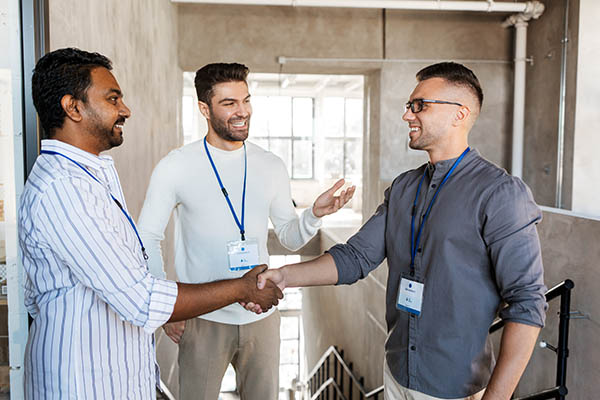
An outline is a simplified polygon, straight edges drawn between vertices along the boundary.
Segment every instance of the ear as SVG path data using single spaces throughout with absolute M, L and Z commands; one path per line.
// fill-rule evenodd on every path
M 210 118 L 210 112 L 209 105 L 206 103 L 202 101 L 198 101 L 198 106 L 201 113 L 208 121 Z
M 81 114 L 80 105 L 80 100 L 76 99 L 71 95 L 67 94 L 62 97 L 60 102 L 62 108 L 66 114 L 68 118 L 76 122 L 80 122 L 83 118 Z
M 470 109 L 466 106 L 461 106 L 456 112 L 454 116 L 453 124 L 456 125 L 461 125 L 465 124 L 468 120 L 471 113 Z

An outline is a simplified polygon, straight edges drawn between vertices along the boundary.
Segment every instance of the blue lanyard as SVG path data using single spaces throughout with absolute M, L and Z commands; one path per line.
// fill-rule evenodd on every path
M 428 169 L 426 167 L 418 186 L 412 209 L 411 226 L 411 263 L 410 265 L 411 271 L 414 267 L 414 261 L 417 249 L 419 245 L 422 231 L 427 218 L 437 197 L 438 194 L 443 186 L 451 176 L 455 169 L 465 156 L 470 150 L 470 147 L 467 147 L 465 151 L 458 158 L 444 177 L 433 196 L 433 197 L 427 208 L 417 233 L 416 242 L 414 238 L 414 225 L 417 203 L 421 187 Z
M 237 225 L 240 230 L 241 240 L 245 242 L 244 218 L 245 220 L 245 197 L 246 191 L 247 169 L 247 156 L 245 142 L 243 143 L 244 151 L 244 178 L 242 199 L 242 203 L 241 222 L 239 220 L 231 202 L 229 198 L 229 195 L 223 184 L 217 169 L 208 149 L 206 137 L 204 139 L 204 144 L 205 150 L 214 172 L 217 179 L 222 192 L 226 200 L 232 214 Z
M 119 201 L 110 193 L 111 198 L 116 204 L 122 212 L 129 222 L 133 229 L 137 237 L 140 244 L 144 259 L 148 261 L 148 256 L 146 252 L 140 236 L 132 219 L 129 215 L 125 210 Z M 69 157 L 61 153 L 53 151 L 43 150 L 39 153 L 46 154 L 55 155 L 63 157 L 72 162 L 80 168 L 94 180 L 102 185 L 102 183 L 93 175 L 89 171 L 76 161 Z

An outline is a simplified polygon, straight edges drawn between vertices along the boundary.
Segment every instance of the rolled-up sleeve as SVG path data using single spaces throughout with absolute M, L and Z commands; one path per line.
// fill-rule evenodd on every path
M 534 201 L 530 191 L 520 179 L 508 176 L 491 194 L 484 209 L 483 222 L 483 234 L 493 266 L 496 282 L 501 296 L 508 306 L 500 311 L 500 317 L 504 320 L 542 327 L 545 321 L 545 312 L 547 305 L 545 298 L 546 286 L 544 285 L 543 268 L 540 244 L 536 226 L 542 219 L 541 211 Z
M 174 307 L 177 294 L 176 283 L 156 278 L 150 274 L 140 255 L 141 249 L 126 243 L 125 238 L 117 227 L 124 222 L 117 219 L 123 217 L 101 185 L 81 179 L 71 178 L 56 181 L 49 187 L 41 201 L 37 216 L 40 226 L 47 226 L 49 234 L 45 235 L 45 239 L 56 255 L 77 279 L 82 284 L 92 290 L 119 315 L 121 319 L 143 328 L 146 332 L 151 333 L 169 319 Z
M 391 187 L 385 191 L 385 197 L 383 203 L 379 205 L 373 216 L 361 227 L 359 231 L 348 240 L 346 244 L 337 244 L 327 251 L 334 259 L 338 273 L 338 285 L 343 284 L 351 284 L 366 277 L 370 272 L 379 266 L 386 256 L 385 239 L 386 224 L 389 198 Z

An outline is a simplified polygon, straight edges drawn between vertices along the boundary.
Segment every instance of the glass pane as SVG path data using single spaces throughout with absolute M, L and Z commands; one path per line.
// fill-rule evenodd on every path
M 291 364 L 299 362 L 298 350 L 299 346 L 299 340 L 283 340 L 282 338 L 280 349 L 280 364 Z
M 312 144 L 312 140 L 293 140 L 293 172 L 292 177 L 297 179 L 312 178 L 313 157 Z
M 269 150 L 269 140 L 267 139 L 262 139 L 249 137 L 249 141 L 257 145 L 265 150 Z
M 184 133 L 184 135 L 190 135 L 193 130 L 194 106 L 194 100 L 193 96 L 183 96 L 182 103 L 182 122 Z
M 285 163 L 288 170 L 288 175 L 289 173 L 291 177 L 291 138 L 289 139 L 270 139 L 270 151 L 281 158 Z
M 363 133 L 363 104 L 362 99 L 357 99 L 348 98 L 346 101 L 346 111 L 345 115 L 346 121 L 346 137 L 362 137 Z
M 299 317 L 281 317 L 281 321 L 280 330 L 281 339 L 299 339 Z
M 345 174 L 347 178 L 360 178 L 362 174 L 362 139 L 347 139 L 345 143 L 346 156 L 345 163 Z
M 323 105 L 324 135 L 330 137 L 344 137 L 344 106 L 345 102 L 343 97 L 325 97 L 323 101 Z
M 298 365 L 281 365 L 280 368 L 280 375 L 279 377 L 280 387 L 286 389 L 291 388 L 293 379 L 298 378 L 299 370 Z M 286 399 L 289 397 L 285 397 Z
M 250 124 L 249 138 L 260 136 L 265 137 L 269 135 L 268 123 L 269 115 L 269 104 L 267 96 L 251 96 L 252 114 Z
M 297 137 L 313 137 L 313 98 L 293 98 L 293 135 Z
M 271 96 L 269 99 L 269 128 L 270 136 L 274 136 L 278 137 L 285 136 L 291 136 L 292 120 L 292 114 L 291 97 L 287 96 Z
M 284 291 L 284 298 L 280 301 L 278 306 L 280 310 L 300 310 L 302 307 L 302 294 L 299 288 L 286 288 Z M 273 267 L 271 264 L 270 266 L 272 269 Z
M 343 149 L 344 143 L 342 138 L 338 139 L 324 139 L 324 148 L 327 150 L 323 152 L 324 162 L 324 176 L 327 178 L 333 178 L 337 179 L 342 177 L 343 173 Z

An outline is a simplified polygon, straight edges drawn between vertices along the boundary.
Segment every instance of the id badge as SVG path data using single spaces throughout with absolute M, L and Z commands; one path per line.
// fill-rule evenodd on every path
M 423 294 L 424 284 L 417 281 L 402 277 L 396 305 L 397 309 L 403 310 L 412 314 L 419 316 L 421 312 Z
M 244 241 L 232 241 L 227 243 L 229 266 L 229 271 L 234 272 L 248 270 L 260 264 L 259 261 L 259 252 L 258 241 L 255 239 L 248 239 Z

